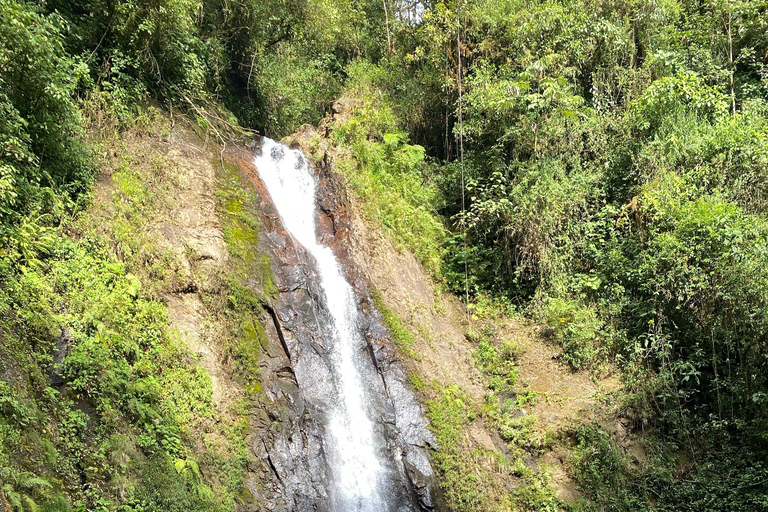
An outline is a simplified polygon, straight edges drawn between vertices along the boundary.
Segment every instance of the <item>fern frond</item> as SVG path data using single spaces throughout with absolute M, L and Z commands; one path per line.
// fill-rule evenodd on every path
M 23 499 L 24 506 L 23 509 L 24 512 L 39 512 L 39 508 L 35 501 L 30 497 L 28 496 L 24 496 Z

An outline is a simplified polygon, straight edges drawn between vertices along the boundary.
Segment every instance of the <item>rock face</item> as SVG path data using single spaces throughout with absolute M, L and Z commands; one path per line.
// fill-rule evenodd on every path
M 56 338 L 55 341 L 55 350 L 53 356 L 53 365 L 49 377 L 52 386 L 61 386 L 65 381 L 62 373 L 63 369 L 63 362 L 67 354 L 68 348 L 72 340 L 72 336 L 69 330 L 64 327 Z
M 241 510 L 308 511 L 332 510 L 331 470 L 324 445 L 325 434 L 334 395 L 332 367 L 329 355 L 333 343 L 329 335 L 330 320 L 312 257 L 285 231 L 266 191 L 250 161 L 249 151 L 243 150 L 231 156 L 250 179 L 261 204 L 254 205 L 264 227 L 257 249 L 269 255 L 278 292 L 264 307 L 269 342 L 261 368 L 265 398 L 261 409 L 252 422 L 253 431 L 248 440 L 252 458 L 263 462 L 260 468 L 253 467 L 246 486 L 255 499 L 252 504 L 242 503 Z M 318 169 L 317 224 L 321 243 L 332 248 L 356 294 L 360 319 L 358 327 L 366 342 L 365 350 L 370 364 L 359 370 L 373 396 L 370 400 L 368 414 L 374 421 L 379 458 L 388 462 L 385 468 L 390 483 L 384 492 L 391 512 L 433 510 L 435 481 L 427 447 L 434 442 L 421 406 L 406 384 L 406 376 L 381 317 L 374 307 L 363 275 L 351 265 L 348 252 L 350 227 L 347 217 L 348 200 L 339 180 L 328 167 Z M 258 143 L 248 148 L 258 152 Z

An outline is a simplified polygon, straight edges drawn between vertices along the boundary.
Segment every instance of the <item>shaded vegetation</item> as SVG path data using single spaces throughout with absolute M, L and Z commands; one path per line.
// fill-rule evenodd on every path
M 157 292 L 180 279 L 169 258 L 135 230 L 157 205 L 158 194 L 127 156 L 113 177 L 120 200 L 104 234 L 87 227 L 88 192 L 101 165 L 99 144 L 146 125 L 156 102 L 170 112 L 182 110 L 206 130 L 218 123 L 238 123 L 276 136 L 321 119 L 339 94 L 353 101 L 352 112 L 329 123 L 337 167 L 364 205 L 368 219 L 380 223 L 401 248 L 412 251 L 444 287 L 469 296 L 475 311 L 496 300 L 541 321 L 571 368 L 599 372 L 608 362 L 618 367 L 631 395 L 624 412 L 653 437 L 658 454 L 645 469 L 631 469 L 598 428 L 576 431 L 580 453 L 574 472 L 587 496 L 586 509 L 649 510 L 759 510 L 768 507 L 768 357 L 768 275 L 768 141 L 766 2 L 690 0 L 487 0 L 411 4 L 354 0 L 0 1 L 0 339 L 0 472 L 5 496 L 16 510 L 34 509 L 32 503 L 61 511 L 78 502 L 90 509 L 114 508 L 111 499 L 123 493 L 127 507 L 164 510 L 227 509 L 237 491 L 237 476 L 214 489 L 200 480 L 188 449 L 190 428 L 211 412 L 179 398 L 208 392 L 204 377 L 168 330 Z M 259 327 L 240 320 L 258 309 L 260 298 L 234 281 L 223 284 L 227 299 L 211 298 L 229 329 L 231 352 L 243 374 L 258 360 Z M 453 480 L 453 428 L 468 419 L 458 390 L 447 390 L 432 409 L 443 447 L 435 455 L 451 490 L 453 510 L 476 507 L 472 481 Z M 241 211 L 244 198 L 230 191 L 220 197 L 232 256 L 268 284 L 267 265 L 240 242 L 252 242 L 256 227 Z M 514 383 L 514 358 L 479 339 L 478 362 L 496 391 Z M 48 386 L 55 344 L 66 326 L 73 344 L 61 370 L 69 383 L 66 393 Z M 170 473 L 166 496 L 140 484 Z M 520 426 L 487 413 L 514 440 Z M 557 507 L 534 492 L 527 507 Z M 489 404 L 504 413 L 504 400 Z

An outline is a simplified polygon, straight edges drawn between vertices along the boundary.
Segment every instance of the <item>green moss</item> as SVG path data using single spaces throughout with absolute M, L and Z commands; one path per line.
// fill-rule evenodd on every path
M 223 226 L 223 230 L 224 238 L 231 254 L 236 257 L 240 258 L 247 265 L 254 261 L 253 246 L 258 242 L 258 237 L 255 231 L 251 228 L 235 218 L 228 218 Z
M 243 179 L 237 166 L 228 162 L 215 161 L 219 174 L 219 187 L 216 194 L 221 215 L 223 232 L 231 258 L 231 270 L 223 279 L 226 289 L 226 308 L 222 311 L 228 335 L 227 348 L 232 359 L 237 378 L 251 397 L 259 397 L 262 392 L 259 362 L 268 341 L 264 326 L 259 319 L 265 316 L 262 304 L 275 297 L 278 293 L 269 255 L 258 251 L 259 232 L 263 229 L 256 213 L 256 196 L 250 184 Z
M 243 209 L 243 201 L 239 198 L 229 198 L 224 204 L 224 208 L 227 213 L 231 215 L 236 215 L 241 213 Z
M 241 492 L 238 497 L 238 501 L 243 504 L 255 504 L 256 500 L 255 496 L 244 486 Z
M 408 372 L 407 380 L 410 387 L 422 393 L 426 394 L 428 390 L 428 385 L 419 374 L 415 371 Z
M 385 304 L 381 293 L 377 290 L 373 290 L 372 295 L 373 301 L 376 308 L 382 315 L 386 326 L 395 342 L 400 353 L 405 356 L 414 359 L 419 359 L 418 355 L 414 350 L 415 340 L 411 332 L 404 326 L 396 313 L 388 308 Z
M 257 250 L 258 234 L 263 228 L 256 214 L 256 197 L 251 185 L 243 179 L 237 166 L 226 161 L 222 167 L 220 162 L 216 160 L 215 165 L 220 169 L 219 186 L 216 195 L 221 213 L 224 236 L 230 253 L 234 258 L 234 271 L 244 279 L 252 279 L 263 297 L 275 296 L 277 290 L 269 256 Z
M 440 485 L 450 510 L 465 512 L 481 512 L 484 501 L 480 476 L 473 468 L 473 461 L 464 444 L 464 427 L 476 417 L 470 407 L 470 400 L 466 393 L 454 386 L 438 389 L 438 398 L 427 402 L 430 427 L 434 433 L 439 447 L 433 454 L 433 463 L 440 477 Z
M 258 364 L 263 353 L 263 348 L 267 343 L 266 335 L 260 322 L 252 320 L 247 313 L 242 313 L 243 309 L 235 309 L 241 313 L 237 316 L 242 320 L 237 332 L 237 340 L 231 345 L 231 352 L 234 357 L 235 369 L 243 384 L 257 393 L 260 389 L 260 375 Z

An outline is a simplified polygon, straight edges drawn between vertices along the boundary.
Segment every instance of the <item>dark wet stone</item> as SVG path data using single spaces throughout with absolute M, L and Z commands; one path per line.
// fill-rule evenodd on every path
M 540 470 L 538 464 L 536 460 L 533 456 L 525 456 L 522 460 L 526 467 L 537 473 L 540 473 Z
M 408 478 L 419 506 L 425 510 L 434 510 L 434 499 L 433 495 L 436 482 L 426 450 L 418 447 L 410 447 L 405 458 L 404 463 Z
M 261 504 L 262 510 L 322 512 L 329 510 L 331 473 L 324 447 L 328 415 L 338 400 L 330 358 L 334 336 L 313 259 L 284 230 L 262 185 L 255 181 L 256 192 L 262 195 L 262 205 L 258 211 L 268 235 L 259 237 L 259 251 L 269 254 L 278 293 L 269 299 L 274 316 L 266 317 L 268 343 L 261 366 L 262 388 L 266 399 L 251 419 L 253 431 L 249 438 L 249 450 L 252 461 L 246 486 L 250 495 Z M 367 347 L 358 355 L 358 369 L 368 397 L 367 413 L 374 421 L 374 438 L 381 459 L 387 461 L 384 469 L 390 483 L 383 491 L 390 507 L 380 512 L 413 512 L 434 510 L 435 477 L 431 467 L 428 447 L 435 443 L 426 421 L 423 409 L 407 385 L 406 375 L 379 314 L 374 310 L 362 275 L 349 265 L 347 255 L 349 228 L 345 217 L 348 203 L 340 180 L 326 169 L 319 173 L 318 193 L 322 196 L 318 208 L 318 231 L 322 242 L 333 249 L 358 297 L 361 331 Z M 251 512 L 247 503 L 241 503 L 238 510 Z
M 53 356 L 53 364 L 51 372 L 49 376 L 51 385 L 54 386 L 62 386 L 65 382 L 63 374 L 63 363 L 68 351 L 68 348 L 72 340 L 71 332 L 64 326 L 55 340 L 55 348 Z

